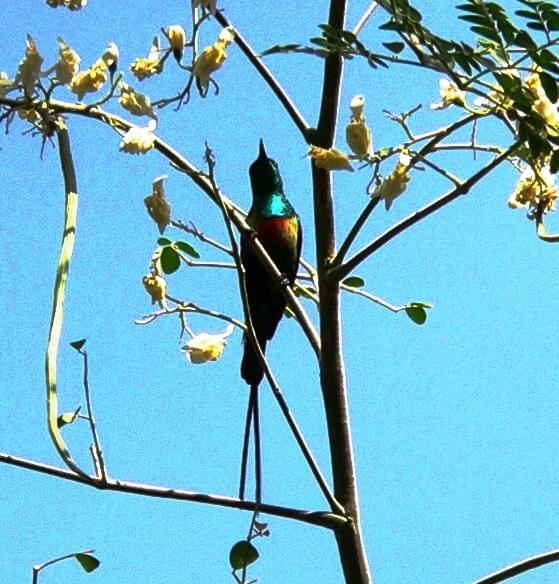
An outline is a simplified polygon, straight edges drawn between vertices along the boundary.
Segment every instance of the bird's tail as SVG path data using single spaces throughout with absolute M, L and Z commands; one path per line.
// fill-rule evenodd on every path
M 261 364 L 249 338 L 245 334 L 244 343 L 244 352 L 241 364 L 241 375 L 248 385 L 253 386 L 258 386 L 262 379 L 264 372 Z M 265 353 L 267 340 L 266 338 L 258 338 L 259 345 L 263 353 Z

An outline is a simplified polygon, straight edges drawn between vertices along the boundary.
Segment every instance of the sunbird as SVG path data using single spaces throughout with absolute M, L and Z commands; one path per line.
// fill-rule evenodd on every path
M 283 190 L 283 185 L 277 162 L 267 156 L 263 141 L 260 140 L 259 156 L 251 165 L 249 171 L 253 201 L 246 221 L 256 233 L 263 246 L 290 285 L 294 284 L 298 267 L 302 243 L 302 230 L 300 218 L 288 200 Z M 286 301 L 281 289 L 281 284 L 271 277 L 251 248 L 247 238 L 243 237 L 241 241 L 241 257 L 245 270 L 245 277 L 249 312 L 256 337 L 264 354 L 267 342 L 273 337 L 286 306 Z M 241 365 L 241 377 L 253 388 L 258 386 L 263 376 L 263 369 L 247 335 L 245 333 L 244 352 Z

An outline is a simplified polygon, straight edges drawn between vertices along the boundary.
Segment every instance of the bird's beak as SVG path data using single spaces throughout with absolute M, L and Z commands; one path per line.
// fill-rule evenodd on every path
M 260 139 L 259 155 L 259 159 L 263 160 L 267 160 L 267 154 L 265 150 L 264 143 L 262 139 Z

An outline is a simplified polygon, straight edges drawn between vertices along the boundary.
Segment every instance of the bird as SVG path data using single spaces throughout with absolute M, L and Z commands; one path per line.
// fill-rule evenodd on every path
M 298 268 L 302 244 L 302 228 L 299 216 L 285 195 L 278 163 L 267 155 L 262 138 L 261 138 L 258 158 L 250 166 L 249 171 L 253 200 L 247 216 L 247 222 L 288 283 L 294 285 Z M 263 353 L 265 353 L 267 343 L 274 335 L 286 307 L 286 299 L 282 293 L 281 284 L 270 275 L 251 247 L 247 236 L 242 236 L 241 241 L 241 258 L 244 268 L 248 309 L 254 332 Z M 263 368 L 248 336 L 244 336 L 244 352 L 241 364 L 241 376 L 250 387 L 257 387 L 263 378 Z

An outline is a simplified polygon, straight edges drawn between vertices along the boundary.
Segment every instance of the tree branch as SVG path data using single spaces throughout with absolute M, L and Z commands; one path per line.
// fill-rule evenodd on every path
M 559 548 L 536 556 L 531 557 L 509 566 L 499 571 L 489 575 L 475 582 L 474 584 L 497 584 L 521 574 L 535 569 L 542 566 L 559 560 Z
M 102 490 L 112 491 L 166 499 L 188 501 L 250 511 L 257 509 L 263 513 L 295 520 L 335 530 L 339 525 L 343 525 L 348 521 L 345 517 L 326 511 L 311 511 L 269 504 L 260 504 L 250 501 L 242 501 L 236 498 L 145 484 L 112 479 L 110 478 L 104 481 L 92 476 L 79 474 L 66 469 L 11 455 L 0 453 L 0 462 L 87 485 Z
M 313 191 L 317 262 L 320 302 L 320 330 L 322 346 L 320 365 L 320 378 L 328 430 L 329 444 L 336 499 L 343 505 L 349 522 L 335 531 L 343 573 L 347 584 L 369 584 L 371 580 L 360 526 L 359 507 L 344 367 L 341 343 L 340 316 L 340 293 L 338 281 L 328 277 L 329 263 L 334 256 L 336 247 L 334 210 L 331 175 L 327 170 L 317 168 L 312 162 Z M 336 54 L 330 54 L 325 58 L 320 112 L 314 144 L 326 148 L 331 147 L 334 139 L 340 99 L 344 58 Z M 331 0 L 328 24 L 337 29 L 344 29 L 346 0 Z
M 359 251 L 343 265 L 332 269 L 331 275 L 340 281 L 354 270 L 358 265 L 395 237 L 441 208 L 468 192 L 476 183 L 488 174 L 506 159 L 511 156 L 520 144 L 516 142 L 468 179 L 439 198 L 400 221 L 387 230 L 377 238 Z

